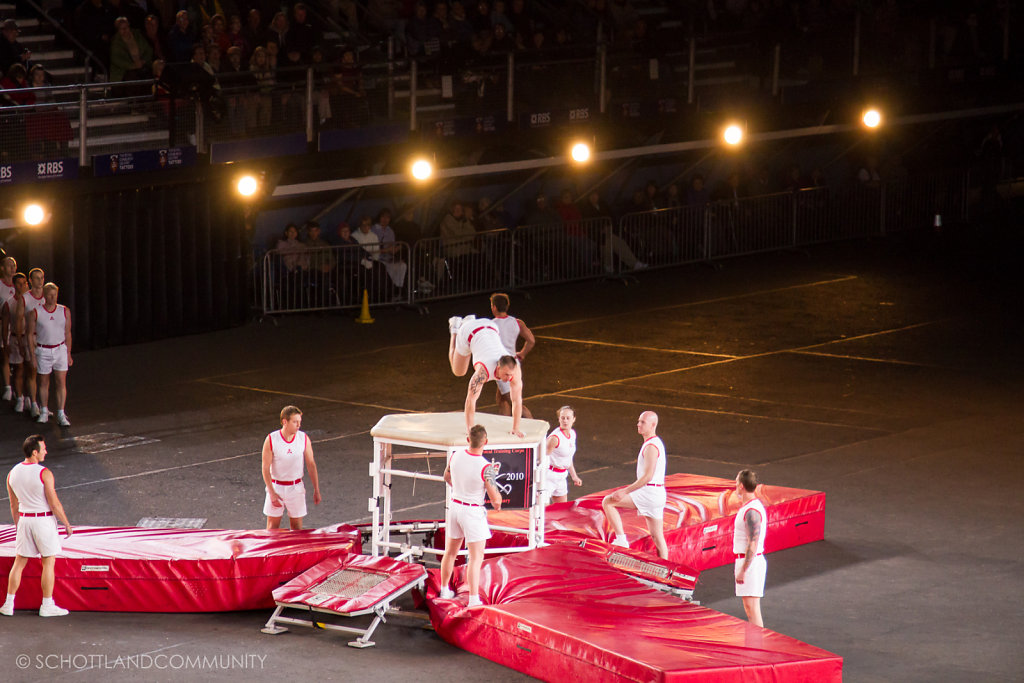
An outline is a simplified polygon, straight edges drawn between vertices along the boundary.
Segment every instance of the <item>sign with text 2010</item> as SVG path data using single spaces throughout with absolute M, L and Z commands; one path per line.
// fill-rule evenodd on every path
M 508 509 L 512 508 L 523 509 L 528 508 L 531 498 L 532 470 L 534 449 L 529 447 L 517 448 L 485 449 L 483 455 L 489 461 L 497 462 L 499 466 L 496 483 L 502 498 L 502 509 Z

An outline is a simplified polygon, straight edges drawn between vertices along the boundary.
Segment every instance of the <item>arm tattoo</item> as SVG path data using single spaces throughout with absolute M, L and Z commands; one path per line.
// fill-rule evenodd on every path
M 498 471 L 498 464 L 493 462 L 484 467 L 483 473 L 483 477 L 486 483 L 490 484 L 492 486 L 496 486 L 496 479 Z
M 469 387 L 471 393 L 475 394 L 480 392 L 484 383 L 486 382 L 486 371 L 480 367 L 471 379 Z
M 754 510 L 748 510 L 745 515 L 744 520 L 749 541 L 755 544 L 757 543 L 760 535 L 760 514 Z

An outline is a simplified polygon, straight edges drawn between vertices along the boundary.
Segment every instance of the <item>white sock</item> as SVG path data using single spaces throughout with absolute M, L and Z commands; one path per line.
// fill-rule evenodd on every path
M 6 596 L 5 606 L 13 606 L 15 598 L 15 594 L 11 594 L 9 592 Z
M 59 416 L 63 416 L 65 413 L 66 412 L 62 409 L 61 409 L 57 411 L 58 418 Z
M 54 601 L 52 597 L 48 598 L 43 597 L 45 598 L 42 598 L 42 606 L 54 606 Z

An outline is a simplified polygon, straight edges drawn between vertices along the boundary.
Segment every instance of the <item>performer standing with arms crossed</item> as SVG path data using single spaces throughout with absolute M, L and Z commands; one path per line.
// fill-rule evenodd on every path
M 42 570 L 41 575 L 42 603 L 38 613 L 43 617 L 64 616 L 70 612 L 54 604 L 53 595 L 55 580 L 55 556 L 61 549 L 61 541 L 54 519 L 54 514 L 63 523 L 67 538 L 72 535 L 73 531 L 55 489 L 53 474 L 41 464 L 45 459 L 47 452 L 45 441 L 41 435 L 32 435 L 23 442 L 24 461 L 13 468 L 7 478 L 7 489 L 12 517 L 17 525 L 15 557 L 9 576 L 6 600 L 0 608 L 0 615 L 13 616 L 15 596 L 20 585 L 23 571 L 29 557 L 41 557 Z
M 666 466 L 666 456 L 663 442 L 656 434 L 658 415 L 652 411 L 645 411 L 639 417 L 637 426 L 638 432 L 644 439 L 638 456 L 636 481 L 626 487 L 619 489 L 608 495 L 602 501 L 602 507 L 615 535 L 613 545 L 629 547 L 623 528 L 620 514 L 616 508 L 636 509 L 644 519 L 649 532 L 655 543 L 660 558 L 668 560 L 668 551 L 663 532 L 663 513 L 666 501 L 666 494 L 664 486 Z
M 308 469 L 314 490 L 314 504 L 318 505 L 322 500 L 319 485 L 318 473 L 310 439 L 301 429 L 302 410 L 290 405 L 283 408 L 280 414 L 281 429 L 269 434 L 264 441 L 262 452 L 262 474 L 266 489 L 264 513 L 267 517 L 267 530 L 280 530 L 283 513 L 287 510 L 291 530 L 300 530 L 307 511 L 303 481 L 303 465 Z
M 743 606 L 749 621 L 758 626 L 764 626 L 759 602 L 763 596 L 766 574 L 766 561 L 763 554 L 767 520 L 767 514 L 762 502 L 756 497 L 755 493 L 758 483 L 756 473 L 750 470 L 742 470 L 737 476 L 735 490 L 741 505 L 735 517 L 733 541 L 733 551 L 736 555 L 735 566 L 735 594 L 742 599 Z
M 500 510 L 502 499 L 495 483 L 498 468 L 483 457 L 483 448 L 487 441 L 487 432 L 482 425 L 474 425 L 470 430 L 467 449 L 455 451 L 449 460 L 444 473 L 444 479 L 452 488 L 451 504 L 446 521 L 446 546 L 441 565 L 439 598 L 450 599 L 456 594 L 449 587 L 454 568 L 454 564 L 464 540 L 468 551 L 466 574 L 469 592 L 468 607 L 482 605 L 479 593 L 479 579 L 486 540 L 491 537 L 485 505 L 485 493 L 495 510 Z
M 546 444 L 546 450 L 550 459 L 547 480 L 551 494 L 550 503 L 566 502 L 568 491 L 567 480 L 570 476 L 575 486 L 582 486 L 582 481 L 578 476 L 574 468 L 573 458 L 576 451 L 577 436 L 573 428 L 576 417 L 574 408 L 568 405 L 560 408 L 557 413 L 559 425 L 548 437 Z
M 498 329 L 500 338 L 508 353 L 521 363 L 535 345 L 536 341 L 532 332 L 523 321 L 508 314 L 510 304 L 508 295 L 501 293 L 493 293 L 490 298 L 491 313 L 493 317 L 492 321 Z M 500 414 L 508 416 L 512 414 L 512 401 L 510 397 L 511 389 L 508 382 L 501 380 L 496 380 L 496 400 Z M 532 414 L 524 404 L 522 408 L 522 415 L 528 418 L 532 418 Z M 518 340 L 521 336 L 524 341 L 522 348 L 517 351 Z

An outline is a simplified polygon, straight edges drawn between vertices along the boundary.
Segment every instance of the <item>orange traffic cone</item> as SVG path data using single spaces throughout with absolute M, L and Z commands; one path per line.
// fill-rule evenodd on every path
M 369 324 L 374 322 L 374 318 L 370 317 L 368 297 L 368 291 L 364 289 L 362 300 L 362 303 L 360 315 L 356 319 L 356 323 L 365 323 Z

